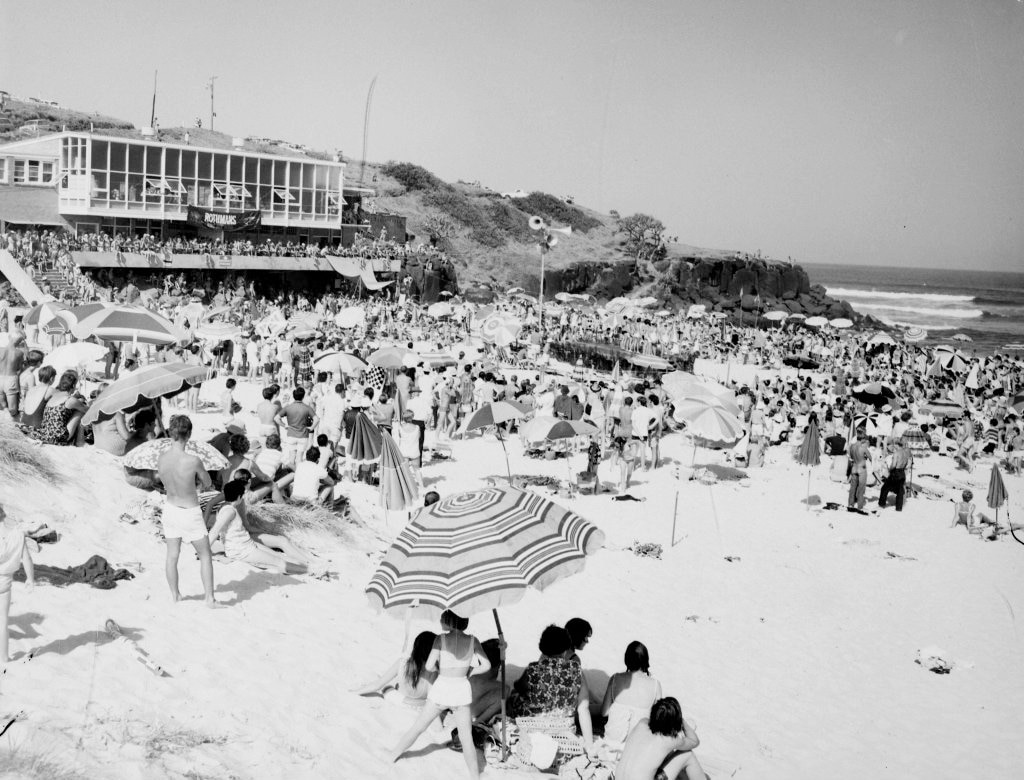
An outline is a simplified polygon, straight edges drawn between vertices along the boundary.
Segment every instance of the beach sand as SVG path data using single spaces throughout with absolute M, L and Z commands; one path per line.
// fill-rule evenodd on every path
M 1024 611 L 1024 551 L 1012 538 L 989 543 L 950 528 L 952 497 L 969 485 L 983 508 L 990 467 L 954 474 L 949 457 L 918 460 L 918 470 L 947 480 L 915 480 L 941 489 L 941 498 L 908 500 L 905 511 L 868 516 L 804 506 L 808 471 L 783 447 L 770 449 L 768 465 L 742 480 L 711 484 L 675 478 L 672 465 L 637 474 L 630 493 L 644 502 L 613 502 L 609 494 L 557 500 L 603 528 L 608 542 L 582 572 L 501 611 L 512 678 L 535 657 L 542 627 L 581 615 L 592 622 L 595 634 L 581 656 L 592 683 L 622 667 L 622 652 L 631 639 L 645 642 L 666 695 L 677 696 L 703 741 L 697 752 L 715 777 L 782 778 L 864 778 L 1016 777 L 1024 763 L 1024 742 L 1017 738 L 1024 692 L 1021 636 L 1014 615 Z M 117 518 L 144 495 L 124 484 L 113 458 L 88 450 L 46 448 L 67 480 L 56 486 L 0 478 L 0 501 L 26 530 L 46 521 L 63 536 L 35 556 L 36 562 L 66 567 L 99 553 L 113 563 L 138 562 L 144 571 L 113 589 L 15 585 L 10 619 L 12 662 L 0 681 L 0 715 L 24 713 L 4 734 L 0 765 L 25 766 L 25 777 L 57 776 L 39 767 L 58 767 L 101 778 L 450 778 L 464 776 L 463 758 L 441 746 L 447 735 L 429 731 L 403 761 L 391 768 L 382 759 L 415 714 L 380 698 L 358 698 L 347 689 L 376 677 L 402 650 L 404 622 L 369 610 L 363 589 L 404 515 L 382 516 L 371 487 L 354 486 L 351 501 L 361 520 L 339 540 L 316 540 L 317 561 L 339 577 L 331 581 L 256 572 L 238 564 L 216 564 L 217 596 L 230 608 L 211 612 L 202 605 L 198 563 L 184 550 L 180 566 L 184 604 L 171 605 L 164 575 L 164 546 L 149 523 L 126 524 Z M 504 475 L 502 448 L 486 435 L 454 444 L 455 459 L 423 468 L 429 487 L 447 495 Z M 102 629 L 110 617 L 172 676 L 157 678 Z M 512 474 L 567 475 L 566 462 L 527 459 L 515 440 L 509 444 Z M 845 505 L 846 485 L 829 481 L 826 457 L 811 474 L 811 494 Z M 693 450 L 682 435 L 665 438 L 662 453 L 688 477 Z M 937 645 L 955 668 L 946 676 L 914 663 L 919 649 Z M 1006 476 L 1012 517 L 1024 518 L 1024 478 Z M 473 615 L 469 630 L 483 639 L 496 634 L 490 614 Z M 663 544 L 662 559 L 638 557 L 628 549 L 634 541 Z M 251 418 L 259 388 L 242 382 L 235 394 Z M 219 422 L 218 413 L 196 415 L 197 439 Z M 222 378 L 203 387 L 203 398 L 214 402 L 223 386 Z M 722 454 L 699 450 L 695 463 L 721 462 Z M 670 546 L 674 502 L 678 491 L 676 545 Z M 614 482 L 610 465 L 601 465 L 602 480 Z M 586 465 L 582 453 L 572 460 L 574 473 Z M 435 626 L 413 620 L 411 634 Z M 486 776 L 521 776 L 491 769 Z

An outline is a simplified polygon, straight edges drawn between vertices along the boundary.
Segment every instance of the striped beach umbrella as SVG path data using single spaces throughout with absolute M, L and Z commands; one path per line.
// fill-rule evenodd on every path
M 40 326 L 48 322 L 55 317 L 58 313 L 70 309 L 67 305 L 57 301 L 48 301 L 32 307 L 26 311 L 23 317 L 23 324 L 27 326 Z
M 931 452 L 931 443 L 929 438 L 925 432 L 919 428 L 908 428 L 901 437 L 901 443 L 914 454 L 920 453 L 926 454 Z
M 517 319 L 498 314 L 494 314 L 482 322 L 480 326 L 480 335 L 484 342 L 494 344 L 498 346 L 507 346 L 515 342 L 522 329 L 522 323 Z
M 496 401 L 483 405 L 468 417 L 463 427 L 465 431 L 474 430 L 515 420 L 521 420 L 526 416 L 527 410 L 520 404 L 508 401 Z
M 817 424 L 812 419 L 804 438 L 797 452 L 797 460 L 801 465 L 808 466 L 808 478 L 806 504 L 808 512 L 810 507 L 810 491 L 811 469 L 820 464 L 820 439 Z
M 896 397 L 895 390 L 887 384 L 879 382 L 870 382 L 852 387 L 851 396 L 856 400 L 875 407 L 881 407 L 891 403 Z
M 160 397 L 171 397 L 216 376 L 216 371 L 204 366 L 194 366 L 183 363 L 166 363 L 149 365 L 124 375 L 105 389 L 93 402 L 82 418 L 82 425 L 89 425 L 97 421 L 100 415 L 111 415 L 119 411 L 133 411 Z
M 107 341 L 130 342 L 157 345 L 167 345 L 185 341 L 189 336 L 180 328 L 161 315 L 138 306 L 115 306 L 100 310 L 84 318 L 72 327 L 72 334 L 79 339 L 85 339 L 91 336 Z
M 407 461 L 392 436 L 385 431 L 381 431 L 380 478 L 380 487 L 381 505 L 386 510 L 404 510 L 410 508 L 418 498 L 419 493 L 418 486 Z
M 572 512 L 535 493 L 512 487 L 490 487 L 449 496 L 415 514 L 393 543 L 366 589 L 372 607 L 400 615 L 415 607 L 417 616 L 436 619 L 447 608 L 465 616 L 517 603 L 530 587 L 541 591 L 559 579 L 582 570 L 586 557 L 602 546 L 605 536 L 598 528 Z
M 353 432 L 348 442 L 346 453 L 349 460 L 358 463 L 369 463 L 376 462 L 381 456 L 383 445 L 382 431 L 364 412 L 360 412 L 356 418 L 353 428 Z
M 912 343 L 923 341 L 928 335 L 927 331 L 922 328 L 914 326 L 907 329 L 904 333 L 903 337 L 905 342 Z
M 701 400 L 717 404 L 734 416 L 739 417 L 740 411 L 734 392 L 711 379 L 704 379 L 683 371 L 676 371 L 663 375 L 662 380 L 662 386 L 672 399 L 674 404 L 688 400 Z
M 952 373 L 966 373 L 969 368 L 966 358 L 961 352 L 946 349 L 944 350 L 936 350 L 936 356 L 939 364 L 943 369 Z
M 688 434 L 709 442 L 729 443 L 738 441 L 744 434 L 743 425 L 737 416 L 729 412 L 718 403 L 702 399 L 691 399 L 676 405 L 673 414 L 675 419 L 686 424 Z
M 200 326 L 195 329 L 194 334 L 197 338 L 206 340 L 217 341 L 222 341 L 234 338 L 241 334 L 241 328 L 237 325 L 231 323 L 220 321 L 205 321 Z

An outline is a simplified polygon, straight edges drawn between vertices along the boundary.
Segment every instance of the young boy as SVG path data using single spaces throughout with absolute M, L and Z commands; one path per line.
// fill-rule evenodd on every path
M 6 664 L 9 660 L 8 649 L 9 639 L 8 624 L 11 601 L 11 592 L 14 573 L 23 566 L 26 574 L 26 585 L 30 591 L 34 586 L 34 569 L 30 552 L 26 544 L 24 534 L 6 521 L 7 515 L 2 505 L 0 505 L 0 616 L 2 620 L 0 627 L 0 665 Z

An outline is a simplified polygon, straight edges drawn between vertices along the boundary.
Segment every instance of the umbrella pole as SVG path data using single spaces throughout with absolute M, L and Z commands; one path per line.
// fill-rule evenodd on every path
M 497 609 L 493 609 L 492 611 L 498 634 L 500 651 L 501 667 L 500 671 L 501 681 L 501 742 L 502 762 L 506 761 L 508 757 L 506 711 L 505 696 L 506 682 L 505 644 L 504 636 Z
M 507 449 L 505 445 L 504 439 L 502 436 L 500 427 L 496 426 L 495 429 L 497 438 L 501 444 L 504 454 L 506 463 L 507 474 L 510 487 L 512 484 L 509 461 Z
M 811 469 L 809 466 L 808 475 L 807 493 L 806 504 L 806 508 L 808 512 L 810 508 L 809 498 L 810 496 Z
M 676 535 L 677 516 L 679 495 L 678 474 L 677 475 L 677 484 L 674 503 L 672 525 L 672 529 L 670 543 L 670 548 L 674 547 Z

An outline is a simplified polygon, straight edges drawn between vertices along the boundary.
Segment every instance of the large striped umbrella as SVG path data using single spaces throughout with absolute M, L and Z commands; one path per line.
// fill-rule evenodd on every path
M 353 432 L 348 442 L 346 453 L 349 460 L 358 463 L 371 463 L 377 461 L 381 456 L 383 444 L 381 430 L 364 412 L 360 412 L 356 418 L 353 428 Z
M 604 533 L 591 523 L 535 493 L 512 487 L 488 487 L 447 497 L 415 514 L 390 548 L 366 589 L 372 607 L 400 614 L 413 607 L 426 610 L 418 614 L 436 618 L 448 608 L 464 616 L 517 603 L 529 587 L 543 590 L 550 584 L 583 568 L 586 555 L 595 552 L 604 542 Z
M 418 487 L 407 460 L 402 454 L 397 444 L 388 432 L 381 431 L 382 447 L 380 458 L 380 485 L 381 505 L 386 510 L 404 510 L 410 508 L 417 499 L 419 494 Z
M 680 370 L 663 375 L 662 380 L 662 386 L 676 404 L 683 401 L 693 399 L 708 401 L 717 404 L 734 416 L 740 416 L 740 410 L 735 397 L 735 393 L 713 380 L 700 378 L 692 374 Z
M 147 401 L 160 397 L 171 397 L 216 376 L 216 371 L 204 366 L 193 366 L 182 363 L 168 363 L 146 366 L 123 376 L 104 390 L 93 402 L 83 417 L 81 425 L 88 425 L 97 421 L 100 415 L 111 415 L 118 411 L 132 411 L 146 405 Z
M 522 329 L 522 322 L 514 318 L 499 313 L 495 313 L 483 321 L 480 325 L 480 335 L 483 341 L 498 346 L 508 346 L 516 341 Z
M 739 440 L 743 435 L 743 425 L 736 415 L 732 414 L 717 403 L 701 399 L 694 399 L 684 404 L 676 405 L 673 414 L 676 420 L 687 424 L 687 430 L 691 435 L 707 441 L 727 443 Z
M 581 420 L 563 420 L 548 416 L 541 416 L 533 419 L 522 427 L 521 434 L 524 440 L 528 442 L 549 441 L 572 438 L 579 436 L 591 436 L 596 434 L 600 431 L 596 426 L 589 422 Z
M 116 306 L 99 310 L 85 318 L 72 327 L 72 334 L 80 340 L 93 336 L 107 341 L 130 342 L 159 345 L 167 345 L 185 341 L 188 337 L 184 330 L 175 325 L 161 315 L 138 306 Z
M 896 398 L 896 394 L 892 387 L 886 384 L 879 382 L 871 382 L 852 387 L 851 396 L 855 399 L 869 405 L 876 407 L 881 407 L 886 405 Z
M 969 367 L 966 359 L 964 355 L 958 351 L 940 350 L 936 350 L 936 356 L 942 368 L 953 373 L 963 373 L 967 372 Z
M 27 326 L 39 326 L 48 322 L 56 316 L 58 312 L 70 309 L 67 305 L 57 301 L 48 301 L 32 307 L 26 311 L 23 317 L 23 324 Z
M 808 479 L 806 505 L 808 512 L 810 507 L 810 490 L 811 468 L 820 464 L 820 441 L 818 428 L 816 422 L 812 420 L 809 425 L 808 429 L 797 453 L 797 461 L 802 465 L 808 466 Z
M 910 327 L 904 332 L 903 337 L 905 342 L 912 343 L 923 341 L 928 335 L 927 331 L 922 328 L 915 326 Z
M 604 545 L 604 533 L 581 517 L 532 492 L 510 487 L 491 487 L 449 496 L 415 514 L 394 542 L 365 589 L 371 606 L 400 616 L 412 609 L 425 611 L 425 616 L 437 619 L 446 608 L 465 616 L 492 609 L 500 637 L 504 638 L 496 609 L 519 602 L 529 587 L 542 590 L 558 580 L 583 570 L 586 557 Z M 502 698 L 502 744 L 506 744 L 504 702 Z M 502 686 L 506 685 L 504 655 L 502 651 Z

